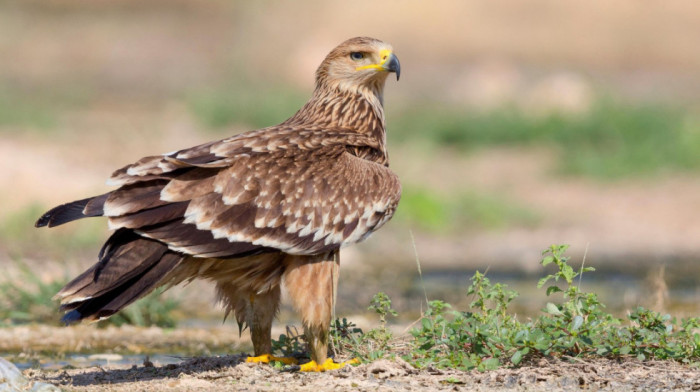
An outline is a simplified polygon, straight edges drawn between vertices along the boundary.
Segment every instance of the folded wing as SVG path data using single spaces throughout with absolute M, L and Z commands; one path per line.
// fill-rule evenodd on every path
M 237 257 L 275 250 L 293 254 L 317 254 L 359 241 L 386 222 L 394 212 L 400 196 L 400 185 L 395 175 L 384 165 L 356 156 L 358 151 L 373 150 L 371 140 L 355 133 L 314 129 L 273 128 L 258 131 L 162 156 L 147 157 L 114 173 L 110 182 L 121 187 L 109 194 L 60 206 L 43 216 L 43 222 L 60 224 L 80 217 L 102 215 L 107 216 L 112 229 L 125 228 L 165 244 L 172 250 L 196 257 Z

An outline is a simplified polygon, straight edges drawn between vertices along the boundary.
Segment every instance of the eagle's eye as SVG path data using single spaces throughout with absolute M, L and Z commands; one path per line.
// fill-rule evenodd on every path
M 350 58 L 353 60 L 357 61 L 361 60 L 365 57 L 363 52 L 351 52 L 350 54 Z

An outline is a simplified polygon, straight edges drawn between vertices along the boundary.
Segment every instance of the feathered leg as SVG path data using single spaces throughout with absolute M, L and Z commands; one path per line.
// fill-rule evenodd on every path
M 301 371 L 322 371 L 336 369 L 346 364 L 337 364 L 327 358 L 329 334 L 329 328 L 335 301 L 339 267 L 338 251 L 330 253 L 316 256 L 295 256 L 291 255 L 285 258 L 285 272 L 283 276 L 283 281 L 288 291 L 294 306 L 301 314 L 305 332 L 311 353 L 311 362 L 301 366 Z
M 271 330 L 272 322 L 278 310 L 280 301 L 280 288 L 277 284 L 268 291 L 259 294 L 249 290 L 242 290 L 233 282 L 218 282 L 217 287 L 218 297 L 226 308 L 226 316 L 233 312 L 242 333 L 244 326 L 249 327 L 254 350 L 254 357 L 249 357 L 246 362 L 255 362 L 268 363 L 273 360 L 289 364 L 295 364 L 297 359 L 271 356 Z
M 280 299 L 280 288 L 277 286 L 268 292 L 260 294 L 250 294 L 249 299 L 249 307 L 250 311 L 246 313 L 246 322 L 250 329 L 252 342 L 254 347 L 254 352 L 256 356 L 260 356 L 264 354 L 271 354 L 271 332 L 272 322 L 278 310 Z

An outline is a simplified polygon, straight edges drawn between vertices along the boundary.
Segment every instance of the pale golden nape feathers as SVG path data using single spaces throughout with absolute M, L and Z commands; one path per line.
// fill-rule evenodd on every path
M 279 302 L 279 284 L 286 284 L 311 336 L 319 345 L 311 347 L 313 360 L 325 360 L 325 345 L 334 285 L 339 248 L 362 240 L 392 217 L 400 197 L 400 182 L 388 168 L 382 91 L 389 72 L 400 73 L 400 65 L 390 46 L 376 39 L 360 37 L 348 40 L 332 50 L 317 70 L 314 95 L 299 111 L 282 124 L 167 154 L 147 157 L 114 172 L 109 183 L 119 188 L 106 194 L 73 202 L 54 208 L 39 219 L 37 226 L 54 226 L 88 216 L 107 216 L 110 228 L 116 230 L 100 252 L 98 263 L 58 292 L 67 321 L 107 317 L 157 287 L 200 277 L 215 281 L 223 303 L 236 319 L 251 326 L 256 354 L 269 353 L 269 329 Z

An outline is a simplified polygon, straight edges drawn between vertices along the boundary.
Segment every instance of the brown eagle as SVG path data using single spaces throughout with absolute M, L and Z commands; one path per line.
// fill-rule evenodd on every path
M 98 262 L 69 283 L 58 294 L 66 322 L 104 319 L 160 286 L 202 278 L 214 281 L 220 300 L 241 326 L 249 326 L 257 362 L 271 361 L 271 324 L 280 303 L 280 286 L 284 284 L 296 309 L 301 313 L 312 361 L 302 366 L 302 370 L 321 371 L 342 366 L 327 358 L 328 335 L 338 275 L 340 247 L 363 240 L 392 217 L 400 198 L 401 188 L 398 178 L 388 167 L 383 100 L 384 83 L 390 71 L 400 75 L 400 64 L 390 45 L 373 38 L 359 37 L 345 41 L 329 53 L 316 72 L 315 89 L 311 98 L 298 112 L 281 124 L 162 155 L 146 157 L 113 173 L 108 183 L 117 187 L 114 191 L 55 207 L 36 221 L 36 227 L 55 226 L 86 217 L 107 216 L 110 229 L 115 230 L 99 252 Z

